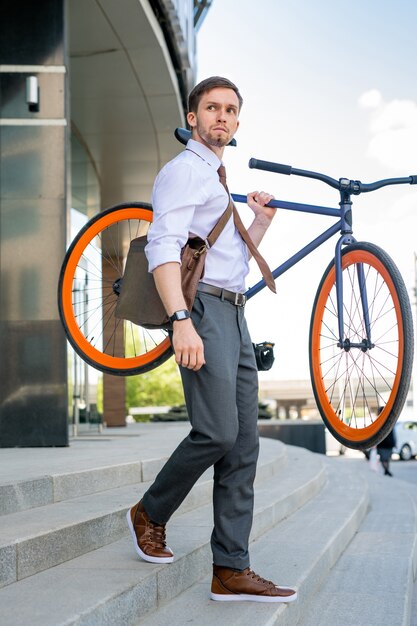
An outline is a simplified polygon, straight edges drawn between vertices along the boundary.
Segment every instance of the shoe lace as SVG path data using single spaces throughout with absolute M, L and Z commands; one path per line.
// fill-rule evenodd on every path
M 275 588 L 275 584 L 272 581 L 265 579 L 257 574 L 252 570 L 248 567 L 247 575 L 249 576 L 257 582 L 268 585 L 269 586 L 274 586 Z
M 148 525 L 148 536 L 150 541 L 160 547 L 165 548 L 166 546 L 166 530 L 165 525 L 161 525 L 156 523 L 149 520 Z

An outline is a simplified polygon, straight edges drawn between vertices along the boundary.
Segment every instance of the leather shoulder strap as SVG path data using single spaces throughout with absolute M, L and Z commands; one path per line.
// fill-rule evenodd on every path
M 233 202 L 229 195 L 229 203 L 226 209 L 219 219 L 215 226 L 214 226 L 212 230 L 207 237 L 207 241 L 210 247 L 212 247 L 221 233 L 225 226 L 229 220 L 233 212 Z
M 229 193 L 229 203 L 226 209 L 219 219 L 216 224 L 208 235 L 206 239 L 210 248 L 212 247 L 219 236 L 232 215 L 234 206 L 232 198 Z M 186 150 L 191 152 L 204 161 L 203 157 L 202 157 L 197 153 L 190 148 L 187 147 Z

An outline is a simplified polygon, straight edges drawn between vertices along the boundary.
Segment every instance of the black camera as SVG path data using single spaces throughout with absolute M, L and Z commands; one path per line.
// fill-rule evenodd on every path
M 258 371 L 265 371 L 269 370 L 272 366 L 275 360 L 274 353 L 273 349 L 275 344 L 271 342 L 266 341 L 262 343 L 253 344 L 257 366 Z

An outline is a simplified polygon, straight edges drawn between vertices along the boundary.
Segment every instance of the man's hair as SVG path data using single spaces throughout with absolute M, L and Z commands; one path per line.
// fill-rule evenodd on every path
M 236 85 L 229 80 L 225 78 L 217 76 L 213 76 L 202 81 L 195 86 L 190 93 L 188 99 L 188 111 L 197 112 L 198 106 L 202 96 L 209 91 L 215 88 L 227 88 L 233 90 L 238 97 L 239 105 L 239 112 L 243 103 L 243 99 Z

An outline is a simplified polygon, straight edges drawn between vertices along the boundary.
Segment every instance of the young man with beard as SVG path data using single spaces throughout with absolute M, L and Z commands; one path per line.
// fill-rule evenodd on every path
M 185 150 L 165 166 L 156 178 L 152 197 L 154 220 L 149 231 L 146 252 L 159 294 L 173 323 L 172 345 L 181 374 L 191 426 L 191 432 L 178 446 L 140 502 L 129 511 L 127 517 L 137 553 L 145 560 L 154 563 L 171 563 L 175 557 L 165 541 L 165 525 L 207 467 L 214 466 L 213 506 L 214 512 L 214 527 L 211 538 L 213 557 L 213 576 L 211 596 L 214 600 L 249 600 L 261 602 L 289 602 L 296 599 L 296 592 L 263 579 L 250 569 L 248 545 L 253 516 L 253 489 L 258 453 L 258 376 L 253 347 L 244 316 L 245 284 L 250 253 L 240 234 L 239 217 L 230 218 L 214 245 L 207 253 L 203 280 L 200 284 L 192 311 L 187 310 L 181 287 L 180 252 L 190 235 L 206 238 L 229 204 L 222 163 L 224 149 L 238 129 L 242 99 L 237 87 L 226 78 L 212 77 L 198 84 L 190 93 L 187 120 L 193 134 Z M 247 201 L 255 216 L 247 232 L 255 246 L 259 245 L 275 214 L 275 210 L 265 205 L 273 198 L 269 193 L 255 191 L 248 194 Z M 268 267 L 268 285 L 275 291 L 273 278 Z

